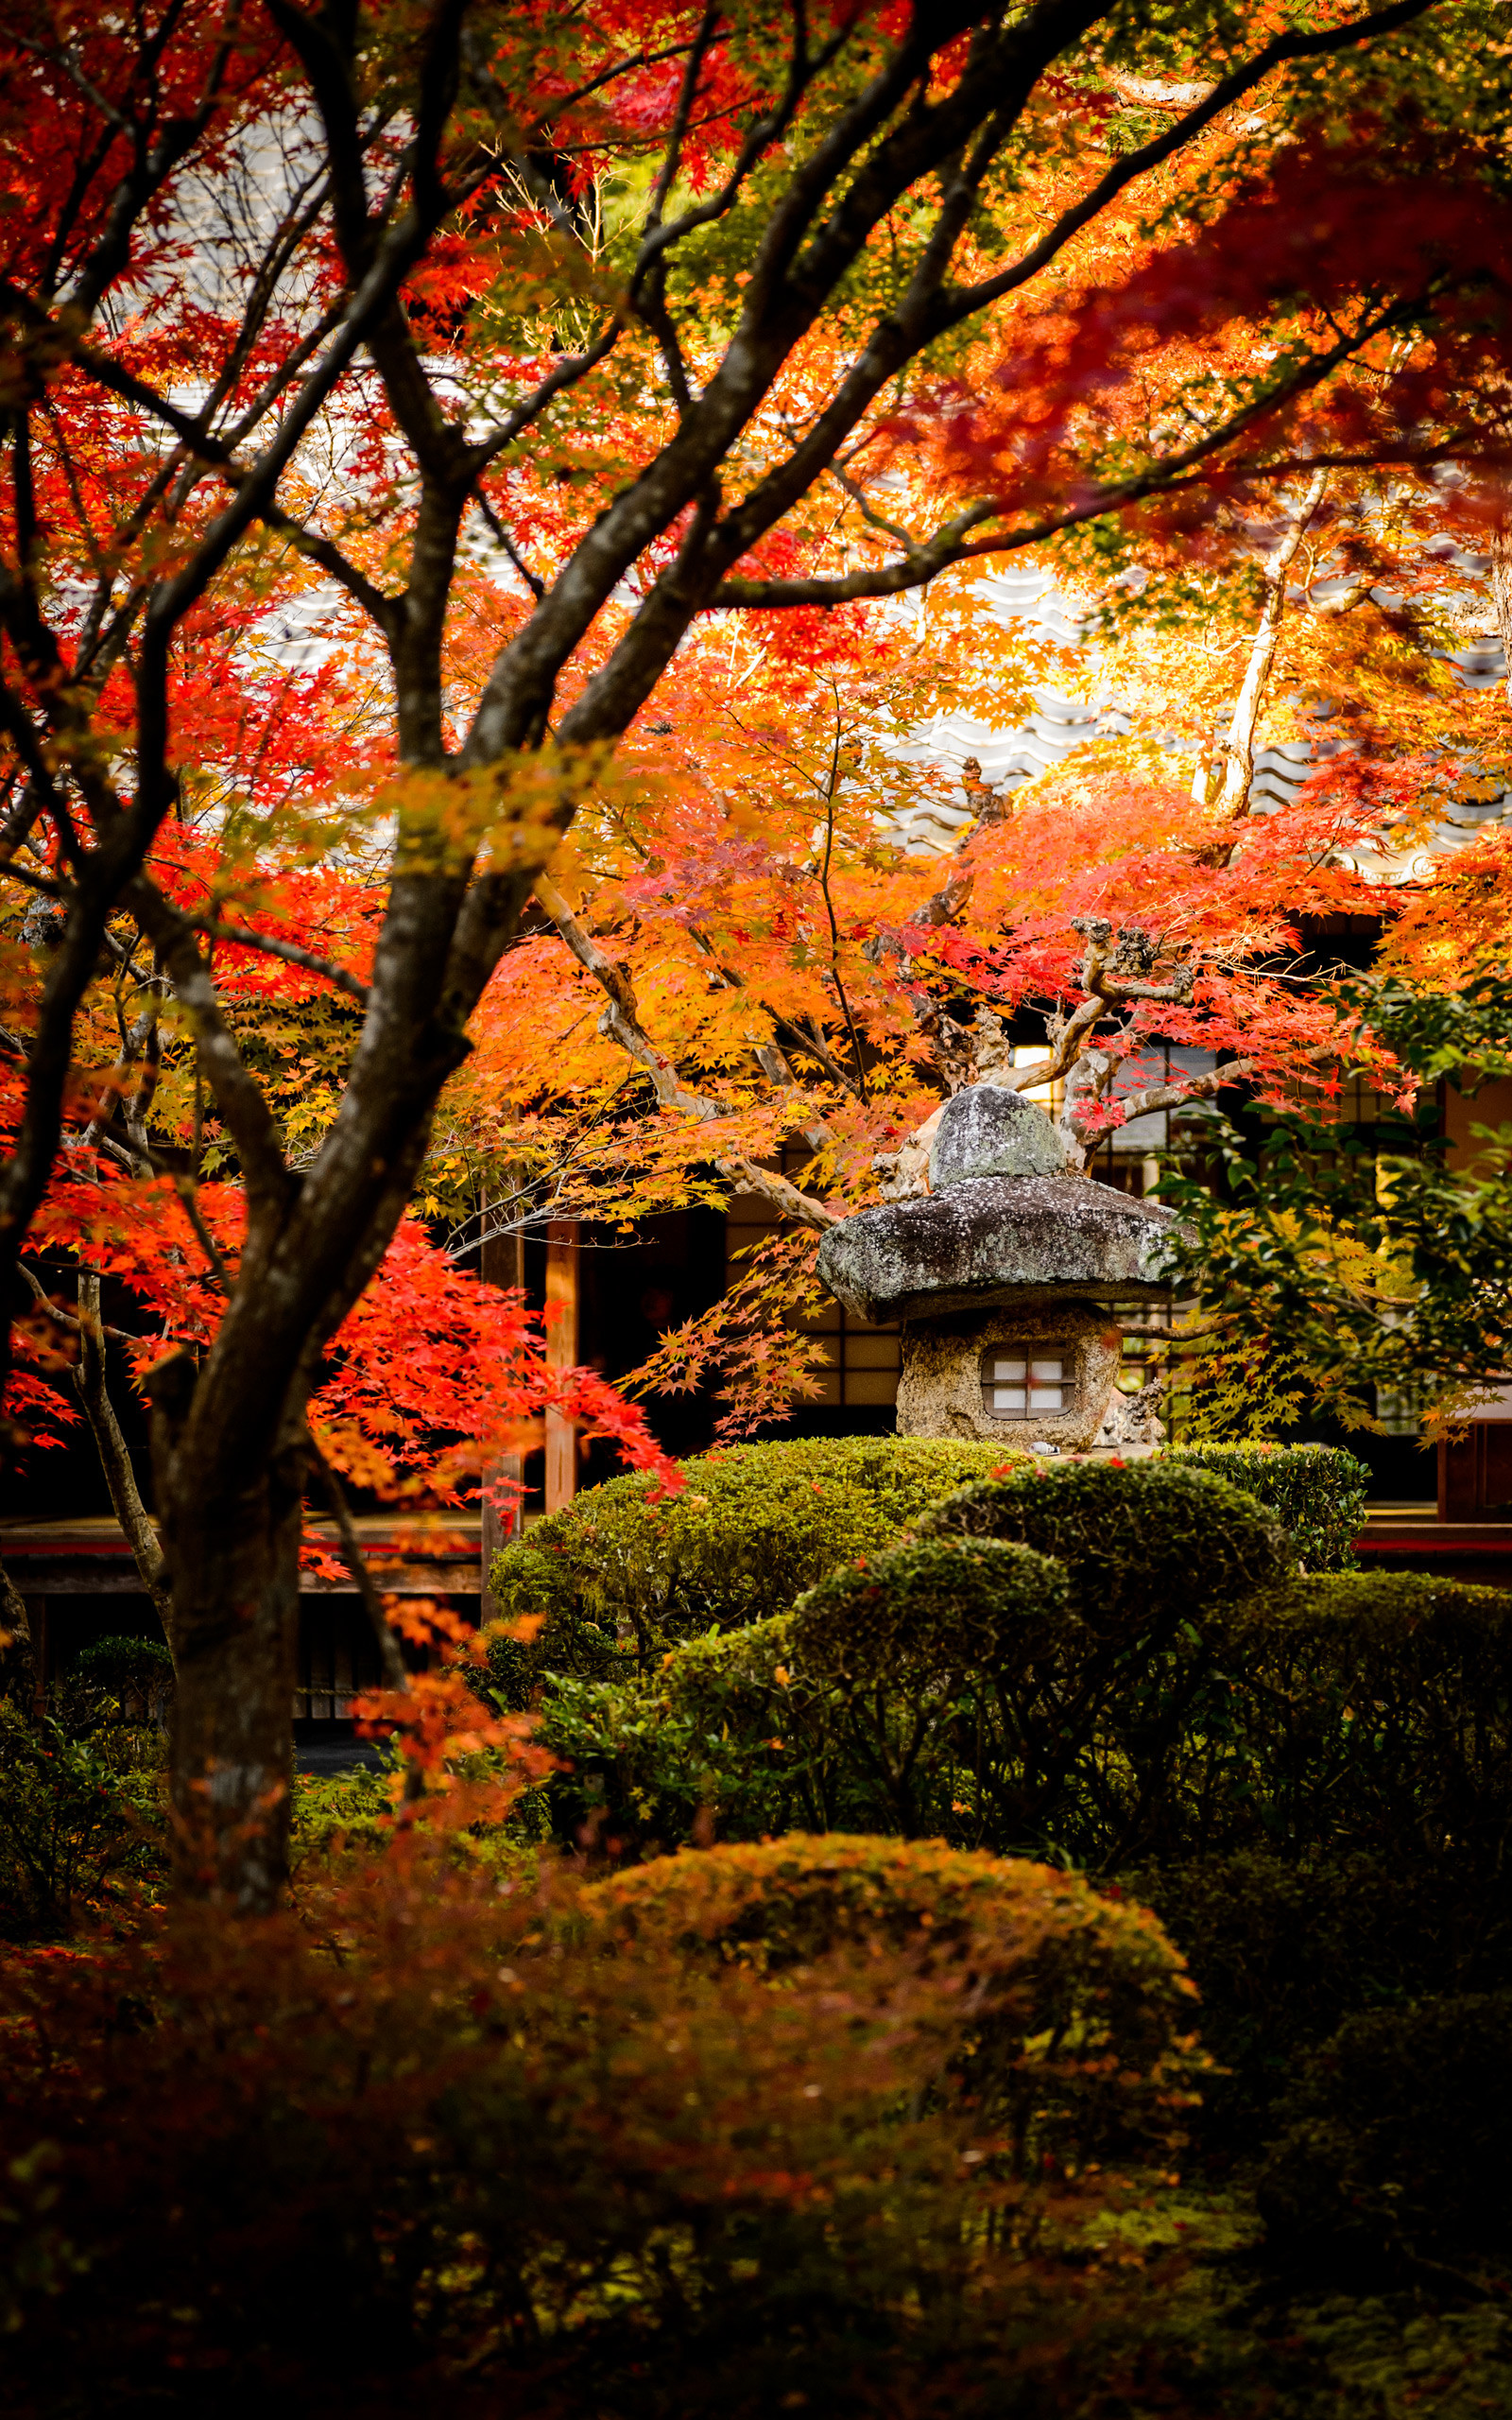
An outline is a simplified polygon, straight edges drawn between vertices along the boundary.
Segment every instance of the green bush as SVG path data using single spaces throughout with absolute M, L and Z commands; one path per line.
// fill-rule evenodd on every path
M 541 1704 L 541 1737 L 571 1768 L 553 1787 L 561 1827 L 639 1851 L 693 1840 L 713 1822 L 723 1838 L 754 1839 L 799 1826 L 932 1833 L 979 1844 L 966 1799 L 952 1806 L 961 1764 L 971 1760 L 956 1735 L 970 1722 L 973 1677 L 982 1668 L 1064 1656 L 1067 1588 L 1065 1570 L 1029 1548 L 999 1542 L 926 1541 L 855 1559 L 805 1593 L 793 1612 L 735 1632 L 712 1632 L 671 1651 L 652 1680 L 623 1683 L 548 1678 Z M 1031 1824 L 1013 1833 L 1038 1846 L 1043 1835 Z
M 1238 1610 L 1227 1628 L 1213 1686 L 1188 1745 L 1184 1786 L 1194 1811 L 1201 1806 L 1210 1850 L 1257 1833 L 1297 1854 L 1356 1852 L 1391 1860 L 1443 1856 L 1489 1878 L 1498 1874 L 1512 1821 L 1512 1596 L 1499 1590 L 1413 1574 L 1341 1574 L 1298 1579 Z
M 1374 2281 L 1393 2271 L 1440 2273 L 1445 2263 L 1492 2274 L 1504 2291 L 1512 2255 L 1512 2100 L 1505 2084 L 1512 2059 L 1512 1992 L 1435 1997 L 1400 2011 L 1352 2014 L 1308 2060 L 1282 2111 L 1284 2130 L 1263 2160 L 1256 2186 L 1270 2255 L 1286 2267 L 1352 2282 Z
M 1084 1645 L 1086 1626 L 1068 1611 L 1070 1585 L 1065 1566 L 1023 1545 L 1003 1541 L 929 1538 L 856 1562 L 832 1573 L 799 1599 L 791 1621 L 792 1666 L 799 1686 L 819 1694 L 812 1707 L 850 1766 L 882 1788 L 891 1829 L 970 1841 L 985 1827 L 996 1847 L 1033 1852 L 1053 1842 L 1047 1806 L 1026 1804 L 1024 1756 L 1003 1754 L 1004 1717 Z M 988 1798 L 1000 1801 L 1004 1764 L 1012 1764 L 1011 1808 L 996 1804 L 993 1820 L 979 1824 Z M 1067 1735 L 1063 1702 L 1051 1720 L 1058 1742 L 1051 1761 L 1060 1770 L 1059 1742 Z
M 1168 1463 L 1208 1470 L 1258 1498 L 1275 1512 L 1301 1566 L 1310 1573 L 1355 1569 L 1354 1543 L 1361 1528 L 1370 1476 L 1367 1466 L 1344 1449 L 1314 1444 L 1286 1446 L 1265 1443 L 1200 1442 L 1165 1447 L 1159 1459 Z
M 137 1637 L 109 1636 L 84 1649 L 75 1661 L 68 1677 L 73 1686 L 97 1692 L 113 1703 L 127 1723 L 164 1725 L 172 1701 L 175 1678 L 171 1653 L 161 1642 Z
M 733 1446 L 687 1461 L 683 1492 L 657 1497 L 650 1478 L 631 1474 L 587 1492 L 541 1522 L 495 1561 L 490 1586 L 503 1615 L 545 1616 L 543 1629 L 528 1648 L 503 1641 L 492 1656 L 495 1683 L 519 1703 L 542 1671 L 602 1679 L 660 1655 L 669 1645 L 710 1629 L 737 1629 L 782 1610 L 834 1564 L 877 1550 L 964 1481 L 1013 1462 L 1014 1451 L 994 1445 L 912 1439 L 855 1438 L 823 1441 L 787 1441 Z
M 1213 1679 L 1214 1657 L 1232 1601 L 1285 1579 L 1289 1563 L 1275 1518 L 1240 1491 L 1209 1475 L 1153 1463 L 1065 1463 L 969 1487 L 926 1515 L 919 1526 L 922 1540 L 1013 1540 L 1064 1564 L 1070 1587 L 1066 1608 L 1040 1623 L 1005 1626 L 997 1650 L 956 1691 L 950 1722 L 954 1754 L 935 1820 L 954 1836 L 1012 1853 L 1052 1854 L 1097 1872 L 1189 1845 L 1179 1785 L 1182 1755 Z
M 574 1827 L 593 1812 L 621 1842 L 673 1844 L 712 1816 L 728 1837 L 846 1822 L 1075 1862 L 1093 1872 L 1255 1852 L 1409 1860 L 1446 1840 L 1485 1864 L 1512 1817 L 1512 1741 L 1505 1718 L 1512 1602 L 1494 1592 L 1400 1575 L 1295 1577 L 1284 1572 L 1274 1523 L 1253 1501 L 1208 1474 L 1145 1465 L 1078 1465 L 970 1489 L 927 1515 L 916 1544 L 853 1558 L 808 1591 L 791 1616 L 684 1643 L 640 1685 L 554 1683 L 542 1709 L 545 1737 L 576 1769 L 561 1796 Z M 1270 1586 L 1235 1604 L 1234 1594 L 1268 1574 Z M 1202 1520 L 1217 1545 L 1191 1543 Z
M 842 1734 L 843 1702 L 831 1686 L 795 1666 L 790 1614 L 732 1633 L 711 1633 L 676 1649 L 652 1678 L 605 1682 L 550 1674 L 541 1687 L 538 1736 L 565 1764 L 547 1788 L 557 1834 L 618 1854 L 655 1855 L 699 1839 L 752 1840 L 799 1829 L 888 1830 L 897 1819 L 882 1781 L 860 1766 Z
M 1139 1868 L 1120 1878 L 1136 1898 L 1152 1907 L 1187 1959 L 1201 1996 L 1203 2039 L 1216 2061 L 1216 2074 L 1204 2092 L 1202 2140 L 1206 2152 L 1228 2159 L 1249 2152 L 1272 2131 L 1271 2111 L 1294 2082 L 1301 2057 L 1326 2040 L 1353 2011 L 1399 2009 L 1425 1994 L 1512 1988 L 1512 1894 L 1490 1892 L 1450 1857 L 1281 1856 L 1263 1847 L 1177 1864 Z
M 555 1787 L 565 1831 L 591 1821 L 625 1847 L 672 1846 L 713 1822 L 724 1838 L 841 1824 L 947 1838 L 962 1846 L 1054 1858 L 1101 1875 L 1257 1855 L 1301 1862 L 1355 1858 L 1404 1872 L 1448 1860 L 1490 1886 L 1512 1822 L 1512 1597 L 1411 1575 L 1280 1575 L 1273 1524 L 1252 1501 L 1210 1476 L 1142 1466 L 1078 1468 L 969 1491 L 930 1515 L 915 1544 L 851 1560 L 807 1593 L 791 1616 L 680 1644 L 640 1681 L 548 1683 L 541 1709 L 543 1737 L 575 1770 Z M 1188 1585 L 1177 1596 L 1174 1580 L 1193 1508 L 1224 1516 L 1218 1549 L 1188 1549 Z M 1237 1603 L 1219 1599 L 1269 1568 L 1272 1585 Z M 1031 1530 L 1033 1546 L 987 1534 L 987 1522 Z M 979 1532 L 949 1535 L 963 1513 Z
M 120 1729 L 99 1731 L 87 1739 L 73 1738 L 51 1717 L 30 1721 L 9 1702 L 0 1702 L 0 1933 L 15 1938 L 66 1934 L 83 1907 L 106 1899 L 135 1899 L 161 1880 L 164 1866 L 164 1823 L 159 1775 L 133 1767 L 133 1737 Z
M 1138 1462 L 1040 1462 L 1007 1478 L 971 1484 L 926 1514 L 919 1524 L 921 1536 L 1013 1539 L 1063 1562 L 1071 1572 L 1073 1602 L 1090 1627 L 1104 1639 L 1173 1631 L 1194 1611 L 1230 1602 L 1279 1582 L 1292 1563 L 1280 1524 L 1246 1494 L 1208 1473 L 1151 1460 Z
M 662 1858 L 617 1875 L 585 1893 L 584 1911 L 640 1952 L 742 1965 L 771 1977 L 799 1973 L 842 1955 L 914 1954 L 935 1978 L 958 1974 L 960 2029 L 947 2044 L 951 2084 L 977 2109 L 984 2136 L 1002 2129 L 1005 2169 L 1018 2176 L 1080 2167 L 1093 2155 L 1136 2152 L 1167 2157 L 1182 2138 L 1194 2073 L 1192 1987 L 1160 1927 L 1143 1909 L 1111 1905 L 1079 1878 L 1039 1865 L 961 1853 L 941 1844 L 829 1834 Z
M 1069 1591 L 1065 1567 L 1027 1547 L 994 1539 L 968 1542 L 929 1539 L 850 1563 L 831 1572 L 798 1600 L 791 1634 L 794 1654 L 806 1670 L 862 1686 L 919 1675 L 935 1676 L 994 1664 L 1024 1621 L 1052 1622 L 1065 1611 Z

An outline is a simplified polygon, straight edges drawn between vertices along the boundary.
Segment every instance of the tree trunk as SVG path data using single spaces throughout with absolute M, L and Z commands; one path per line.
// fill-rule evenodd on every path
M 1261 617 L 1223 750 L 1225 772 L 1219 804 L 1226 820 L 1238 821 L 1248 812 L 1248 793 L 1253 772 L 1254 743 L 1264 694 L 1276 655 L 1286 603 L 1286 577 L 1327 490 L 1328 474 L 1315 472 L 1292 524 L 1264 567 L 1265 596 Z
M 579 1278 L 580 1229 L 577 1220 L 555 1219 L 549 1222 L 546 1263 L 546 1324 L 545 1354 L 548 1365 L 560 1371 L 576 1366 L 579 1351 Z M 549 1514 L 574 1498 L 577 1486 L 578 1443 L 576 1423 L 549 1409 L 545 1414 L 544 1508 Z
M 204 1460 L 185 1448 L 190 1432 L 181 1426 L 195 1374 L 187 1355 L 174 1355 L 148 1375 L 154 1405 L 154 1455 L 179 1651 L 173 1748 L 173 1791 L 180 1880 L 195 1894 L 215 1897 L 240 1913 L 266 1913 L 279 1905 L 284 1885 L 292 1777 L 292 1705 L 296 1678 L 303 1458 L 295 1435 L 266 1461 L 249 1453 L 238 1475 L 207 1484 Z
M 1503 525 L 1492 532 L 1489 545 L 1492 598 L 1506 665 L 1506 685 L 1508 700 L 1512 702 L 1512 530 Z
M 481 1475 L 480 1508 L 480 1603 L 485 1617 L 499 1611 L 490 1594 L 490 1577 L 495 1557 L 522 1527 L 523 1497 L 509 1495 L 502 1506 L 490 1495 L 490 1483 L 523 1484 L 524 1454 L 516 1452 L 502 1455 Z M 483 1202 L 485 1233 L 481 1250 L 481 1275 L 486 1284 L 524 1293 L 524 1232 L 519 1224 L 492 1235 L 488 1232 L 489 1217 L 502 1218 L 521 1210 L 512 1196 L 523 1189 L 524 1171 L 516 1164 L 506 1166 L 506 1189 L 500 1199 Z

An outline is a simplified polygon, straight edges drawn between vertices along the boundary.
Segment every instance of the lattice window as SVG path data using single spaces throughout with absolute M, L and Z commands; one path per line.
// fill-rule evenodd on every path
M 1073 1392 L 1071 1365 L 1063 1351 L 1026 1342 L 1022 1344 L 996 1344 L 983 1354 L 981 1368 L 983 1407 L 994 1419 L 1025 1421 L 1044 1415 L 1058 1414 L 1069 1408 Z

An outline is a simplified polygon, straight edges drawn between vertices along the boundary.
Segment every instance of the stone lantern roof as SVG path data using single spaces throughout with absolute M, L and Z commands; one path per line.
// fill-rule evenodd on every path
M 1060 1136 L 1043 1113 L 1016 1091 L 986 1084 L 965 1089 L 945 1105 L 930 1152 L 930 1193 L 863 1211 L 832 1228 L 818 1252 L 818 1274 L 831 1292 L 857 1317 L 875 1323 L 934 1319 L 952 1312 L 1074 1300 L 1142 1301 L 1164 1293 L 1174 1213 L 1070 1171 Z

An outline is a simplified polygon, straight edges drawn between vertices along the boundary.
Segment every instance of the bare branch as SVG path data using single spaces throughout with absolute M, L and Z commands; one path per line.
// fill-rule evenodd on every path
M 1210 99 L 1218 89 L 1214 82 L 1169 82 L 1113 71 L 1107 76 L 1108 84 L 1123 98 L 1139 107 L 1161 111 L 1184 112 L 1199 107 Z
M 1315 472 L 1282 540 L 1264 565 L 1265 600 L 1224 746 L 1225 769 L 1219 805 L 1227 820 L 1237 821 L 1246 814 L 1253 769 L 1254 744 L 1264 690 L 1275 659 L 1286 601 L 1286 575 L 1325 496 L 1329 475 L 1323 469 Z
M 194 925 L 145 876 L 139 876 L 123 890 L 122 901 L 152 942 L 194 1028 L 198 1058 L 241 1160 L 250 1202 L 285 1204 L 295 1183 L 280 1146 L 276 1125 L 259 1083 L 245 1065 L 216 997 L 210 971 L 196 944 Z
M 397 1691 L 408 1691 L 409 1678 L 399 1642 L 387 1617 L 382 1599 L 363 1553 L 343 1487 L 312 1435 L 306 1427 L 306 1449 L 320 1481 L 335 1523 L 341 1555 L 367 1613 L 377 1644 L 387 1686 Z
M 1194 1077 L 1189 1080 L 1153 1085 L 1119 1099 L 1125 1125 L 1145 1115 L 1180 1106 L 1183 1102 L 1212 1098 L 1223 1088 L 1246 1080 L 1262 1063 L 1252 1059 L 1242 1059 L 1227 1063 L 1205 1076 Z
M 81 1266 L 77 1277 L 77 1317 L 70 1320 L 53 1305 L 32 1271 L 21 1263 L 19 1271 L 41 1305 L 78 1339 L 78 1357 L 70 1374 L 74 1389 L 94 1435 L 115 1513 L 128 1543 L 142 1584 L 162 1622 L 171 1652 L 174 1649 L 173 1609 L 164 1559 L 142 1496 L 109 1392 L 105 1345 L 108 1333 L 100 1317 L 100 1279 L 98 1273 Z

